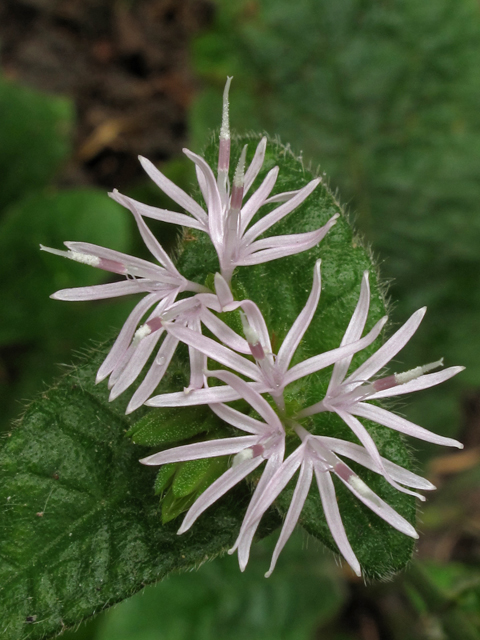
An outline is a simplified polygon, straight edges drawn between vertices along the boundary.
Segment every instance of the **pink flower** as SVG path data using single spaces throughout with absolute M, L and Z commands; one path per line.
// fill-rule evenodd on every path
M 216 337 L 238 351 L 245 353 L 249 352 L 248 344 L 212 313 L 210 309 L 220 312 L 223 304 L 229 304 L 233 299 L 227 285 L 220 276 L 215 279 L 220 299 L 205 287 L 187 280 L 181 275 L 136 210 L 132 208 L 140 232 L 146 245 L 159 265 L 115 251 L 87 243 L 66 242 L 67 252 L 41 246 L 42 250 L 111 272 L 125 276 L 125 280 L 115 283 L 61 290 L 52 295 L 53 299 L 71 301 L 95 300 L 139 293 L 145 295 L 128 317 L 107 357 L 99 369 L 96 379 L 97 383 L 109 376 L 110 400 L 114 400 L 130 386 L 139 376 L 162 336 L 165 337 L 145 377 L 129 403 L 127 414 L 141 406 L 159 384 L 169 365 L 179 341 L 177 337 L 165 333 L 163 322 L 174 317 L 179 326 L 187 327 L 193 332 L 201 332 L 201 323 L 208 327 Z M 206 366 L 206 356 L 190 347 L 191 376 L 189 389 L 202 387 L 205 382 L 203 371 Z M 178 295 L 183 292 L 193 292 L 197 295 L 175 303 Z M 140 326 L 141 321 L 148 312 L 147 320 Z
M 253 495 L 246 517 L 250 514 L 270 480 L 283 461 L 285 445 L 285 432 L 281 421 L 265 399 L 234 374 L 224 371 L 215 371 L 210 374 L 226 382 L 244 398 L 265 422 L 244 414 L 223 404 L 210 405 L 214 412 L 223 420 L 233 426 L 252 435 L 213 440 L 176 447 L 150 456 L 140 461 L 144 464 L 153 466 L 177 462 L 229 455 L 234 455 L 233 464 L 228 470 L 202 493 L 187 513 L 178 533 L 183 533 L 188 530 L 199 516 L 211 505 L 258 467 L 266 460 L 265 469 Z
M 277 355 L 273 354 L 268 330 L 260 310 L 250 300 L 234 304 L 241 307 L 245 313 L 244 324 L 244 332 L 255 362 L 206 337 L 173 323 L 165 326 L 170 334 L 223 365 L 245 376 L 253 381 L 252 386 L 260 393 L 269 393 L 280 408 L 284 408 L 283 393 L 286 386 L 299 379 L 322 369 L 366 347 L 376 339 L 387 319 L 381 319 L 365 337 L 341 346 L 341 347 L 310 358 L 291 367 L 290 363 L 300 342 L 309 326 L 318 305 L 321 290 L 320 261 L 316 262 L 312 290 L 305 306 L 295 321 L 284 340 Z M 170 406 L 182 406 L 230 401 L 240 397 L 237 391 L 227 386 L 220 386 L 196 390 L 187 396 L 181 392 L 156 396 L 147 401 L 149 406 L 163 407 Z
M 367 430 L 355 416 L 367 419 L 410 436 L 441 445 L 463 448 L 462 444 L 455 440 L 437 435 L 381 407 L 367 403 L 366 400 L 376 400 L 425 389 L 441 383 L 462 371 L 465 367 L 451 367 L 441 372 L 427 373 L 442 365 L 442 361 L 416 368 L 407 372 L 367 382 L 374 376 L 405 346 L 417 329 L 427 309 L 423 308 L 413 314 L 407 322 L 380 348 L 351 374 L 346 377 L 353 355 L 348 355 L 336 361 L 325 399 L 299 412 L 297 419 L 327 411 L 336 412 L 352 430 L 373 458 L 381 465 L 380 457 L 376 446 Z M 367 271 L 363 277 L 360 297 L 357 306 L 342 340 L 341 347 L 356 342 L 363 332 L 368 314 L 370 298 L 370 294 Z M 384 475 L 388 481 L 389 476 L 384 468 Z
M 280 553 L 294 529 L 297 523 L 309 491 L 314 473 L 316 479 L 327 523 L 340 552 L 357 575 L 361 576 L 361 568 L 347 537 L 338 506 L 331 474 L 335 475 L 359 500 L 380 517 L 402 533 L 414 538 L 419 538 L 413 526 L 372 491 L 361 479 L 339 456 L 346 457 L 377 473 L 381 473 L 376 462 L 362 446 L 334 438 L 314 436 L 297 424 L 293 427 L 303 442 L 283 463 L 276 471 L 262 492 L 248 516 L 244 519 L 239 536 L 231 552 L 238 548 L 240 568 L 243 571 L 248 561 L 250 546 L 255 531 L 263 515 L 286 486 L 300 467 L 300 472 L 290 506 L 286 515 L 281 533 L 274 551 L 271 566 L 265 577 L 271 576 Z M 430 482 L 383 458 L 381 463 L 396 482 L 422 490 L 431 490 L 435 488 Z
M 142 204 L 115 191 L 110 195 L 114 200 L 131 209 L 136 209 L 141 215 L 203 231 L 209 235 L 218 255 L 222 277 L 229 283 L 235 267 L 259 264 L 307 250 L 318 244 L 335 223 L 339 214 L 335 214 L 322 228 L 310 232 L 257 239 L 275 224 L 295 209 L 309 196 L 321 180 L 316 178 L 300 189 L 271 196 L 280 169 L 276 167 L 269 172 L 260 186 L 245 203 L 244 199 L 263 165 L 267 140 L 263 138 L 258 145 L 251 164 L 245 172 L 246 146 L 242 151 L 234 176 L 233 185 L 230 191 L 228 176 L 230 156 L 230 136 L 228 116 L 228 94 L 231 78 L 228 78 L 224 93 L 222 126 L 220 132 L 218 171 L 217 177 L 203 158 L 184 148 L 184 154 L 195 163 L 198 182 L 206 205 L 207 212 L 192 198 L 167 178 L 147 159 L 140 157 L 140 162 L 151 179 L 171 198 L 188 213 L 182 214 Z M 264 216 L 249 228 L 250 223 L 262 206 L 278 202 L 283 203 L 273 211 Z

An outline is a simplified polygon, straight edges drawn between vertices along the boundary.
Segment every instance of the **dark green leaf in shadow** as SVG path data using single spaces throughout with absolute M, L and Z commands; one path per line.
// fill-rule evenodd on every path
M 71 331 L 72 325 L 85 305 L 81 303 L 48 302 L 48 296 L 62 288 L 97 284 L 108 279 L 110 274 L 38 250 L 40 244 L 61 249 L 65 240 L 81 240 L 128 252 L 131 227 L 127 212 L 101 192 L 93 189 L 73 190 L 32 195 L 21 200 L 9 207 L 0 223 L 0 252 L 2 256 L 0 267 L 0 290 L 3 308 L 3 320 L 0 331 L 0 344 L 34 340 L 39 336 L 54 332 L 58 338 Z
M 72 104 L 68 99 L 45 95 L 0 77 L 0 173 L 2 177 L 0 188 L 0 209 L 31 192 L 48 184 L 62 163 L 69 155 L 71 148 L 71 131 L 74 117 Z

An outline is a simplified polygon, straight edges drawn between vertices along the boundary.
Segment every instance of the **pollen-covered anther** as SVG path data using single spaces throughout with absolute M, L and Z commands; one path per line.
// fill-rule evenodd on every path
M 89 265 L 90 266 L 99 267 L 101 263 L 101 259 L 99 257 L 91 255 L 73 251 L 68 251 L 68 257 L 73 260 L 83 264 Z
M 265 357 L 265 353 L 263 347 L 261 343 L 258 335 L 254 328 L 250 325 L 244 312 L 241 311 L 240 313 L 244 334 L 250 349 L 252 356 L 257 360 L 263 360 Z
M 250 460 L 259 456 L 263 456 L 265 448 L 262 444 L 256 444 L 251 447 L 245 449 L 236 454 L 233 459 L 232 467 L 236 467 L 241 463 L 245 461 Z
M 396 373 L 392 375 L 375 381 L 372 385 L 375 391 L 381 391 L 393 387 L 407 383 L 427 373 L 443 366 L 444 366 L 442 357 L 440 360 L 426 365 L 415 367 L 414 369 L 400 373 Z
M 254 457 L 253 453 L 252 448 L 248 448 L 241 451 L 234 456 L 232 464 L 232 468 L 237 466 L 239 465 L 243 462 L 251 459 Z
M 231 210 L 240 210 L 242 205 L 244 186 L 244 181 L 246 158 L 247 145 L 245 145 L 242 150 L 235 172 L 233 182 L 232 194 L 230 206 Z
M 155 317 L 148 321 L 137 330 L 134 336 L 133 340 L 133 344 L 137 344 L 143 339 L 152 333 L 158 330 L 163 327 L 162 321 L 160 317 Z
M 239 223 L 244 191 L 244 180 L 246 156 L 247 145 L 245 145 L 242 150 L 235 172 L 234 177 L 230 201 L 230 205 L 227 222 L 228 225 L 227 236 L 226 240 L 228 245 L 236 245 L 238 240 Z
M 227 77 L 227 81 L 224 90 L 223 97 L 222 120 L 220 131 L 219 149 L 218 172 L 228 172 L 230 153 L 230 139 L 229 116 L 229 103 L 228 96 L 232 77 Z
M 117 261 L 104 258 L 100 258 L 96 256 L 79 252 L 69 250 L 68 253 L 69 258 L 77 262 L 102 269 L 111 272 L 124 275 L 128 272 L 125 265 Z

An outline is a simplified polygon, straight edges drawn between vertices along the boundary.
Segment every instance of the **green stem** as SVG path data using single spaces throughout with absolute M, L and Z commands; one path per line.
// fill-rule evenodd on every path
M 480 635 L 457 605 L 456 597 L 450 597 L 437 587 L 420 563 L 414 561 L 409 567 L 405 575 L 405 579 L 413 586 L 422 598 L 430 613 L 438 617 L 443 627 L 447 637 L 451 640 L 480 640 Z

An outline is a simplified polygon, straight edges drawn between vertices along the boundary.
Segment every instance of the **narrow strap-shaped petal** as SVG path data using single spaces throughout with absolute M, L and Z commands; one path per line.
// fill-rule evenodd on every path
M 208 310 L 204 310 L 202 313 L 202 321 L 207 328 L 222 342 L 230 348 L 241 353 L 250 354 L 250 350 L 247 341 L 235 332 L 216 316 Z
M 253 539 L 261 519 L 257 519 L 252 525 L 247 528 L 244 525 L 248 520 L 257 503 L 262 496 L 264 491 L 270 480 L 281 465 L 284 457 L 284 445 L 281 449 L 277 449 L 268 460 L 264 470 L 251 499 L 241 527 L 239 535 L 233 547 L 227 553 L 232 554 L 238 547 L 238 557 L 240 570 L 244 571 L 249 559 L 250 550 Z
M 97 257 L 101 259 L 120 263 L 125 266 L 125 270 L 124 275 L 128 272 L 141 277 L 145 277 L 154 280 L 162 280 L 166 270 L 162 267 L 145 260 L 104 247 L 89 243 L 70 241 L 64 243 L 70 251 L 83 254 Z M 100 264 L 99 268 L 102 268 Z
M 347 384 L 354 381 L 362 381 L 367 380 L 377 373 L 381 369 L 404 347 L 416 331 L 422 320 L 426 311 L 426 306 L 416 311 L 398 331 L 354 372 L 345 380 Z
M 153 206 L 147 205 L 120 193 L 116 189 L 108 195 L 115 201 L 131 210 L 135 207 L 139 214 L 145 217 L 200 230 L 207 231 L 206 225 L 191 216 L 180 213 L 158 208 Z
M 301 204 L 313 191 L 319 183 L 320 179 L 315 179 L 299 190 L 298 194 L 283 204 L 278 207 L 272 212 L 263 217 L 246 232 L 244 238 L 244 246 L 251 244 L 255 239 L 257 237 L 262 234 L 273 225 L 291 212 Z
M 111 350 L 99 369 L 96 378 L 96 384 L 105 379 L 112 371 L 118 363 L 128 348 L 138 325 L 144 315 L 158 300 L 158 294 L 152 293 L 143 298 L 135 307 L 126 320 Z
M 123 374 L 129 363 L 138 345 L 132 343 L 124 352 L 122 356 L 117 359 L 111 373 L 108 384 L 108 388 L 111 389 Z M 168 308 L 170 302 L 174 300 L 173 296 L 168 296 L 160 301 L 147 317 L 147 322 L 153 318 L 160 316 L 165 308 Z M 163 327 L 160 332 L 156 331 L 153 335 L 157 337 L 161 336 L 164 332 Z
M 295 321 L 284 340 L 278 352 L 276 360 L 276 366 L 283 376 L 286 372 L 290 364 L 291 360 L 311 321 L 316 310 L 320 296 L 321 288 L 321 276 L 320 269 L 321 261 L 318 259 L 315 265 L 312 289 L 305 306 Z
M 158 185 L 163 192 L 197 219 L 201 223 L 208 227 L 208 216 L 198 203 L 170 180 L 159 171 L 150 161 L 143 157 L 138 156 L 142 166 L 151 179 Z
M 359 563 L 348 540 L 341 516 L 336 497 L 335 488 L 330 473 L 315 468 L 315 474 L 325 516 L 329 528 L 333 538 L 338 547 L 340 553 L 345 559 L 357 576 L 361 576 L 361 568 Z
M 229 349 L 207 337 L 192 331 L 188 328 L 180 327 L 173 323 L 166 325 L 166 329 L 175 336 L 182 342 L 197 349 L 209 357 L 220 363 L 232 369 L 257 381 L 261 381 L 262 377 L 259 368 L 253 363 Z
M 107 299 L 138 293 L 146 293 L 146 291 L 137 280 L 125 280 L 120 282 L 59 290 L 50 296 L 52 299 L 66 301 L 81 301 Z
M 228 284 L 220 273 L 216 273 L 214 278 L 215 284 L 215 291 L 219 302 L 222 309 L 228 305 L 233 304 L 234 300 L 232 293 Z
M 184 148 L 184 154 L 198 166 L 204 176 L 208 193 L 208 223 L 209 233 L 213 243 L 217 249 L 222 246 L 224 238 L 224 211 L 214 174 L 209 166 L 203 158 Z
M 273 188 L 277 179 L 279 170 L 279 167 L 274 167 L 267 175 L 260 186 L 243 206 L 241 212 L 241 234 L 242 236 L 254 216 L 265 202 Z
M 204 373 L 203 373 L 207 366 L 207 360 L 206 355 L 189 345 L 190 373 L 189 392 L 196 389 L 202 388 L 204 385 Z M 196 333 L 201 333 L 201 324 L 199 318 L 194 318 L 193 320 L 189 321 L 187 326 Z
M 123 349 L 125 357 L 119 355 L 112 364 L 111 370 L 112 374 L 109 383 L 109 389 L 113 386 L 120 376 L 133 352 L 136 347 L 130 345 L 127 349 Z M 146 321 L 160 317 L 164 311 L 170 307 L 174 302 L 178 291 L 174 291 L 165 297 L 161 297 L 157 294 L 154 294 L 157 302 L 159 300 L 158 304 L 154 308 L 147 317 Z M 130 340 L 133 336 L 131 330 L 133 327 L 133 321 L 128 334 Z M 158 335 L 162 334 L 164 330 L 162 329 Z M 103 364 L 101 369 L 103 374 Z
M 188 511 L 180 528 L 177 534 L 182 534 L 190 528 L 198 517 L 210 506 L 259 466 L 265 460 L 260 456 L 247 460 L 230 469 L 226 472 L 204 491 Z
M 145 404 L 148 406 L 159 407 L 167 407 L 190 406 L 219 403 L 237 400 L 241 397 L 237 391 L 228 386 L 218 386 L 210 388 L 195 390 L 190 393 L 180 392 L 159 395 L 149 399 Z M 265 384 L 261 383 L 254 383 L 251 385 L 262 393 L 266 391 Z
M 110 378 L 110 383 L 114 382 L 109 397 L 109 401 L 113 401 L 131 385 L 136 379 L 143 369 L 159 340 L 164 333 L 163 329 L 160 329 L 142 339 L 138 345 L 132 346 L 128 349 L 131 351 L 131 357 L 118 378 L 115 375 L 115 369 Z
M 350 476 L 348 480 L 344 479 L 341 475 L 337 476 L 356 497 L 381 518 L 387 522 L 397 530 L 413 538 L 417 539 L 418 535 L 412 525 L 385 502 L 366 485 L 351 469 L 347 467 L 350 472 Z
M 218 403 L 209 405 L 212 411 L 220 418 L 231 425 L 241 430 L 252 434 L 261 435 L 265 434 L 265 423 L 234 409 L 222 403 Z
M 255 330 L 265 351 L 271 354 L 272 348 L 268 328 L 262 313 L 257 305 L 252 300 L 244 300 L 239 305 L 246 314 L 249 325 Z
M 370 295 L 369 276 L 368 271 L 365 271 L 362 278 L 360 294 L 357 304 L 346 331 L 342 339 L 340 346 L 354 342 L 360 339 L 364 329 L 368 315 L 370 302 Z M 327 396 L 339 385 L 341 384 L 349 368 L 353 355 L 342 359 L 335 364 L 329 384 L 327 392 Z
M 462 366 L 457 366 L 453 367 L 450 367 L 444 370 L 429 374 L 422 375 L 419 377 L 406 383 L 395 386 L 375 393 L 367 398 L 370 399 L 375 399 L 394 396 L 426 389 L 446 381 L 459 373 L 466 368 Z
M 257 146 L 253 159 L 246 172 L 244 178 L 244 197 L 250 189 L 257 176 L 260 171 L 264 161 L 267 139 L 266 137 L 263 137 Z
M 154 454 L 140 460 L 142 464 L 150 466 L 156 466 L 176 462 L 181 462 L 221 456 L 226 455 L 234 455 L 247 448 L 255 445 L 258 440 L 258 436 L 241 436 L 236 437 L 204 441 L 172 448 Z
M 279 236 L 268 238 L 252 243 L 249 247 L 241 249 L 239 257 L 235 263 L 239 266 L 250 266 L 267 262 L 302 252 L 314 247 L 324 238 L 330 227 L 327 228 L 323 227 L 315 231 L 298 234 Z M 263 248 L 271 244 L 273 248 Z
M 131 205 L 130 209 L 133 214 L 143 240 L 145 244 L 151 253 L 158 261 L 161 264 L 172 274 L 176 275 L 183 280 L 173 263 L 165 251 L 144 221 L 142 217 L 135 207 Z
M 377 467 L 377 473 L 381 474 L 389 484 L 399 491 L 416 497 L 423 501 L 425 498 L 420 494 L 413 492 L 399 484 L 391 477 L 383 463 L 383 459 L 380 455 L 375 443 L 367 430 L 361 422 L 347 411 L 336 408 L 336 412 L 341 418 L 350 428 L 364 446 L 366 450 Z
M 380 473 L 378 467 L 367 452 L 365 448 L 354 443 L 330 437 L 316 436 L 312 436 L 329 449 L 338 455 L 344 456 L 358 463 L 376 473 Z M 392 478 L 396 481 L 407 486 L 423 490 L 434 490 L 435 486 L 426 479 L 382 457 L 383 464 Z
M 277 430 L 283 433 L 283 427 L 279 418 L 268 402 L 254 389 L 243 380 L 231 372 L 220 370 L 207 372 L 209 377 L 213 376 L 227 384 L 239 393 L 265 421 L 269 427 L 269 431 Z
M 299 190 L 292 190 L 294 191 L 283 192 L 270 197 L 266 200 L 265 200 L 264 204 L 277 203 L 281 202 L 285 202 L 289 200 L 298 193 Z
M 263 515 L 286 486 L 302 463 L 306 453 L 306 448 L 303 442 L 283 463 L 274 474 L 271 479 L 265 487 L 263 492 L 257 503 L 251 512 L 249 518 L 244 520 L 244 524 L 246 529 L 261 519 Z
M 310 488 L 313 474 L 313 468 L 311 460 L 308 458 L 302 463 L 296 487 L 279 537 L 273 553 L 270 568 L 264 577 L 269 577 L 273 571 L 279 556 L 282 550 L 292 533 L 297 523 L 302 510 Z
M 126 414 L 130 414 L 145 403 L 145 402 L 155 390 L 165 374 L 177 347 L 178 341 L 172 335 L 167 335 L 162 344 L 155 359 L 142 382 L 130 400 L 126 410 Z
M 376 422 L 382 425 L 400 432 L 425 441 L 445 446 L 451 446 L 459 448 L 463 448 L 463 444 L 451 438 L 444 437 L 431 432 L 391 412 L 379 407 L 365 403 L 358 403 L 349 410 L 356 415 Z
M 335 408 L 336 412 L 358 438 L 381 474 L 387 477 L 387 473 L 376 445 L 373 439 L 363 424 L 356 418 L 347 411 L 339 408 Z
M 292 367 L 285 375 L 285 386 L 296 380 L 334 364 L 337 360 L 355 353 L 367 347 L 377 338 L 387 319 L 383 317 L 365 337 L 356 342 L 332 350 L 306 360 Z M 309 415 L 303 411 L 301 415 Z
M 209 196 L 207 183 L 205 177 L 203 173 L 200 169 L 198 165 L 195 165 L 196 176 L 203 198 L 208 210 L 209 204 Z

